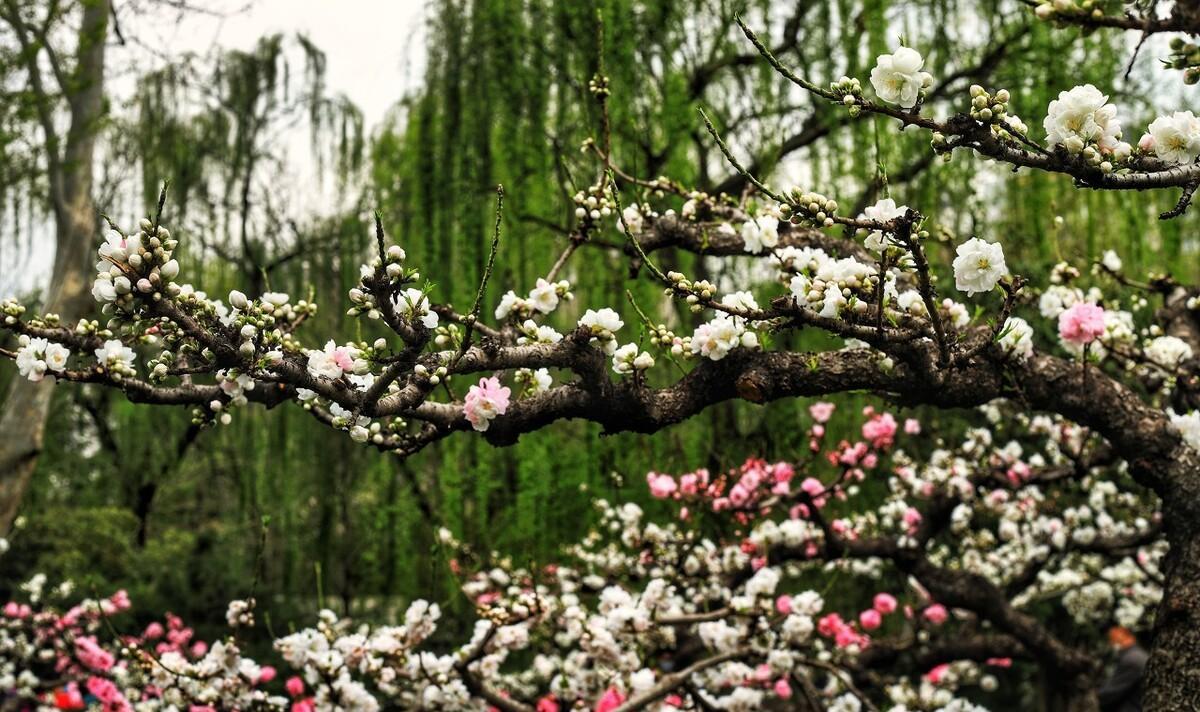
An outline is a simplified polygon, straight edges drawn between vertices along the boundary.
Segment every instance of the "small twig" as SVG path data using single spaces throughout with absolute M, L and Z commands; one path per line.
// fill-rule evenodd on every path
M 496 192 L 497 197 L 494 228 L 488 260 L 480 282 L 471 312 L 464 318 L 464 332 L 458 352 L 452 362 L 451 367 L 457 366 L 469 348 L 471 339 L 475 324 L 479 317 L 486 289 L 492 274 L 496 257 L 498 253 L 501 233 L 504 189 L 502 185 L 497 185 Z
M 774 192 L 746 170 L 733 155 L 728 147 L 718 133 L 713 124 L 703 109 L 699 110 L 707 129 L 728 161 L 738 173 L 744 177 L 764 194 L 781 204 L 791 204 L 786 198 Z
M 1159 220 L 1167 220 L 1180 216 L 1187 210 L 1198 187 L 1200 187 L 1200 181 L 1193 181 L 1185 186 L 1177 203 L 1173 208 L 1160 214 Z

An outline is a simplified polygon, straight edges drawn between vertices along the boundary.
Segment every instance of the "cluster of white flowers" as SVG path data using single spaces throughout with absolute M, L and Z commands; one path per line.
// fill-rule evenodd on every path
M 917 51 L 901 45 L 891 54 L 878 55 L 875 67 L 871 70 L 870 81 L 880 99 L 907 109 L 913 109 L 921 97 L 923 91 L 932 85 L 932 77 L 928 72 L 922 71 L 924 59 Z
M 790 699 L 796 682 L 814 686 L 828 709 L 861 710 L 862 702 L 839 674 L 824 676 L 804 660 L 851 669 L 876 642 L 955 635 L 971 612 L 947 610 L 916 579 L 890 592 L 880 591 L 860 610 L 835 610 L 819 593 L 794 588 L 808 576 L 847 575 L 869 582 L 887 581 L 887 559 L 843 559 L 829 553 L 826 528 L 844 539 L 888 537 L 903 547 L 921 546 L 933 566 L 976 574 L 997 587 L 1009 586 L 1032 564 L 1044 568 L 1012 602 L 1020 608 L 1035 600 L 1056 599 L 1088 629 L 1113 617 L 1124 625 L 1143 629 L 1162 592 L 1156 581 L 1165 546 L 1160 542 L 1109 555 L 1089 549 L 1098 541 L 1146 534 L 1158 516 L 1151 505 L 1113 483 L 1120 468 L 1097 467 L 1082 478 L 1059 480 L 1048 493 L 1037 471 L 1066 465 L 1095 438 L 1086 429 L 1044 415 L 1032 419 L 998 401 L 983 408 L 990 426 L 970 429 L 956 447 L 939 440 L 933 453 L 919 461 L 891 445 L 900 428 L 891 414 L 866 409 L 862 443 L 822 443 L 824 428 L 809 430 L 817 451 L 828 447 L 836 470 L 825 473 L 823 456 L 803 466 L 752 460 L 728 473 L 733 486 L 710 489 L 707 470 L 681 475 L 648 474 L 651 491 L 677 508 L 679 516 L 660 524 L 635 505 L 598 502 L 599 523 L 554 566 L 530 571 L 507 562 L 467 576 L 460 587 L 481 614 L 467 643 L 441 653 L 424 649 L 442 616 L 436 605 L 415 600 L 397 625 L 366 626 L 322 610 L 316 625 L 279 638 L 274 647 L 297 676 L 287 681 L 288 697 L 272 694 L 269 684 L 276 672 L 242 655 L 233 639 L 216 643 L 205 652 L 165 651 L 161 666 L 112 665 L 114 686 L 102 692 L 135 700 L 148 712 L 202 705 L 223 708 L 285 709 L 289 704 L 366 712 L 384 709 L 458 710 L 482 706 L 480 684 L 500 694 L 515 694 L 544 710 L 578 707 L 612 709 L 665 680 L 659 657 L 691 639 L 715 655 L 731 656 L 690 678 L 709 704 L 722 709 L 755 710 Z M 949 663 L 912 678 L 879 669 L 887 683 L 878 690 L 898 709 L 978 710 L 957 694 L 969 688 L 995 689 L 999 682 L 986 668 L 1002 661 Z M 18 606 L 0 615 L 0 679 L 23 696 L 41 680 L 6 677 L 6 665 L 27 648 L 9 642 L 37 620 Z M 818 526 L 806 508 L 858 497 L 867 474 L 886 478 L 888 495 L 878 507 L 853 510 Z M 913 537 L 924 503 L 944 496 L 958 501 L 949 523 L 958 543 L 954 547 Z M 735 502 L 738 535 L 712 540 L 690 523 L 693 506 L 726 516 Z M 252 601 L 233 601 L 226 615 L 231 627 L 253 625 Z M 45 595 L 44 578 L 24 587 L 33 601 Z M 1200 413 L 1178 421 L 1200 437 Z M 94 655 L 130 655 L 130 641 Z M 452 551 L 461 545 L 444 529 L 438 539 Z M 663 709 L 685 707 L 689 690 L 678 689 L 679 702 Z M 903 425 L 906 435 L 920 432 L 914 421 Z M 758 489 L 772 496 L 757 500 L 748 492 Z M 517 664 L 512 653 L 528 650 Z
M 527 317 L 537 314 L 547 315 L 553 312 L 559 305 L 562 299 L 571 300 L 570 283 L 565 280 L 550 282 L 542 278 L 538 278 L 535 286 L 524 299 L 511 290 L 504 294 L 495 311 L 495 318 L 500 319 L 505 319 L 512 315 Z
M 227 623 L 231 628 L 246 627 L 254 627 L 254 616 L 253 612 L 255 605 L 254 599 L 247 599 L 245 600 L 234 600 L 229 603 L 226 613 L 226 619 Z
M 1090 83 L 1060 93 L 1057 99 L 1051 101 L 1043 125 L 1047 135 L 1047 142 L 1053 146 L 1060 145 L 1070 153 L 1077 154 L 1091 148 L 1105 154 L 1113 154 L 1120 160 L 1128 156 L 1131 150 L 1128 144 L 1121 142 L 1122 128 L 1117 116 L 1116 107 L 1107 103 L 1108 98 Z
M 119 339 L 110 339 L 105 341 L 101 347 L 94 350 L 94 355 L 98 364 L 106 369 L 116 378 L 128 375 L 134 375 L 135 371 L 133 365 L 137 356 L 131 347 L 126 346 Z
M 592 336 L 590 341 L 599 341 L 605 353 L 611 355 L 615 352 L 617 345 L 614 334 L 623 327 L 624 323 L 612 308 L 603 308 L 599 310 L 588 309 L 578 322 L 579 326 L 587 329 Z
M 779 218 L 775 215 L 767 214 L 748 220 L 742 224 L 740 233 L 744 243 L 743 248 L 745 252 L 757 254 L 765 250 L 773 250 L 779 243 Z
M 690 338 L 688 349 L 691 354 L 717 361 L 723 359 L 734 349 L 739 347 L 756 348 L 759 344 L 757 334 L 747 329 L 747 320 L 741 316 L 720 312 L 711 320 L 697 327 Z M 745 311 L 757 311 L 758 306 L 753 296 L 748 292 L 742 291 L 725 295 L 719 303 L 733 309 Z
M 582 221 L 588 221 L 595 222 L 612 215 L 615 206 L 610 196 L 606 194 L 602 183 L 594 183 L 586 191 L 580 190 L 573 195 L 573 200 L 576 206 L 575 211 L 576 217 Z
M 139 232 L 127 236 L 114 229 L 107 232 L 98 252 L 100 258 L 96 265 L 97 276 L 93 284 L 92 295 L 99 302 L 130 306 L 135 292 L 147 295 L 167 289 L 179 273 L 179 263 L 170 256 L 177 244 L 164 227 L 159 226 L 153 236 L 156 227 L 148 220 L 142 220 Z
M 1175 370 L 1183 363 L 1193 357 L 1193 351 L 1187 343 L 1178 337 L 1168 335 L 1154 338 L 1146 346 L 1144 352 L 1146 357 L 1153 363 L 1169 371 Z
M 838 316 L 843 308 L 872 282 L 877 273 L 875 266 L 862 263 L 851 257 L 837 259 L 831 257 L 820 248 L 806 248 L 779 255 L 782 263 L 797 271 L 789 280 L 790 292 L 800 306 L 817 312 L 820 316 L 832 318 Z
M 909 209 L 907 205 L 898 205 L 892 198 L 885 198 L 878 201 L 873 205 L 865 208 L 860 218 L 869 220 L 885 222 L 903 217 Z M 880 230 L 873 230 L 868 233 L 863 244 L 870 250 L 880 254 L 888 245 L 884 232 Z
M 612 355 L 613 370 L 619 374 L 627 374 L 636 371 L 644 371 L 652 367 L 655 363 L 653 358 L 648 352 L 640 351 L 637 344 L 631 343 L 617 348 Z
M 43 338 L 31 338 L 23 333 L 18 341 L 20 347 L 17 351 L 15 362 L 20 375 L 34 382 L 42 381 L 49 371 L 53 380 L 53 374 L 60 374 L 65 370 L 70 354 L 70 350 L 64 346 L 55 342 L 51 342 Z
M 1139 147 L 1147 151 L 1151 151 L 1162 161 L 1172 164 L 1185 164 L 1194 162 L 1200 155 L 1200 120 L 1190 111 L 1178 111 L 1168 116 L 1159 117 L 1149 124 L 1147 133 L 1139 140 Z

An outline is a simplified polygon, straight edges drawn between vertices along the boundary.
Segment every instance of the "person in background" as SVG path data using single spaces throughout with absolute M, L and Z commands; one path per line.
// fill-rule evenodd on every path
M 1148 652 L 1139 645 L 1137 639 L 1129 629 L 1121 626 L 1113 626 L 1108 631 L 1108 641 L 1116 653 L 1116 664 L 1111 674 L 1098 692 L 1099 701 L 1102 712 L 1142 712 L 1143 679 L 1148 658 Z

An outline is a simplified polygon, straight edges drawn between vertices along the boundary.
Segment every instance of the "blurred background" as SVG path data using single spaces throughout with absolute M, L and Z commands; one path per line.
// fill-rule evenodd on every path
M 162 184 L 169 184 L 164 221 L 179 239 L 186 280 L 211 294 L 272 289 L 319 301 L 323 310 L 300 334 L 311 343 L 356 336 L 343 299 L 371 248 L 371 211 L 436 285 L 435 301 L 469 304 L 486 259 L 496 183 L 505 185 L 504 245 L 484 313 L 509 289 L 526 292 L 562 250 L 574 219 L 570 196 L 596 179 L 596 163 L 578 149 L 600 124 L 587 84 L 602 62 L 611 84 L 614 154 L 623 171 L 647 178 L 663 175 L 710 192 L 742 193 L 746 184 L 726 165 L 697 118 L 703 107 L 754 173 L 835 196 L 850 213 L 886 194 L 932 217 L 935 264 L 948 265 L 953 243 L 973 234 L 1003 242 L 1010 267 L 1038 284 L 1061 257 L 1080 262 L 1115 248 L 1133 275 L 1151 269 L 1197 279 L 1196 211 L 1171 222 L 1156 220 L 1176 197 L 1075 191 L 1067 178 L 1012 173 L 967 155 L 936 161 L 925 138 L 808 101 L 760 61 L 732 21 L 739 11 L 787 64 L 820 85 L 846 74 L 866 81 L 876 56 L 903 41 L 921 51 L 935 79 L 929 110 L 942 116 L 965 108 L 970 83 L 1011 90 L 1012 107 L 1038 137 L 1048 101 L 1076 84 L 1093 82 L 1119 106 L 1131 142 L 1159 109 L 1195 106 L 1196 90 L 1161 68 L 1166 39 L 1153 38 L 1134 55 L 1137 36 L 1052 29 L 1016 0 L 832 0 L 818 3 L 753 0 L 440 0 L 400 2 L 137 0 L 0 0 L 0 295 L 45 305 L 64 273 L 88 274 L 99 222 L 81 252 L 71 252 L 54 199 L 56 177 L 90 176 L 95 209 L 128 226 L 152 210 Z M 13 550 L 0 560 L 0 597 L 36 571 L 100 593 L 126 587 L 141 612 L 174 611 L 209 636 L 221 628 L 226 601 L 255 594 L 277 634 L 322 606 L 381 621 L 414 597 L 433 598 L 460 615 L 442 632 L 454 637 L 471 626 L 433 532 L 444 525 L 475 547 L 524 563 L 544 563 L 591 526 L 594 495 L 655 507 L 645 492 L 645 471 L 725 470 L 752 456 L 788 460 L 803 450 L 805 401 L 723 405 L 659 435 L 601 437 L 594 426 L 562 422 L 500 450 L 464 433 L 402 462 L 326 429 L 298 408 L 244 409 L 229 426 L 197 430 L 184 410 L 132 406 L 113 391 L 55 388 L 43 443 L 8 537 Z M 576 253 L 563 275 L 576 284 L 577 299 L 553 317 L 562 331 L 587 307 L 613 306 L 635 325 L 625 289 L 656 316 L 690 333 L 693 316 L 661 301 L 659 289 L 630 275 L 615 231 Z M 741 259 L 716 262 L 663 252 L 662 265 L 733 285 L 751 279 Z M 974 414 L 904 412 L 951 436 L 973 422 Z M 94 152 L 52 161 L 78 131 L 94 138 Z M 837 400 L 848 409 L 881 400 L 852 393 Z M 101 101 L 89 117 L 77 110 L 97 91 Z M 829 345 L 805 334 L 784 346 Z M 3 367 L 0 392 L 7 392 L 16 369 Z M 87 298 L 58 310 L 91 313 Z M 61 143 L 47 146 L 46 115 Z

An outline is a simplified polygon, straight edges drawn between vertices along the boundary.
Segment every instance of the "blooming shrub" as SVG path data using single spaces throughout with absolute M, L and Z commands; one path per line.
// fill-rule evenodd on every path
M 127 596 L 84 601 L 61 613 L 51 603 L 71 596 L 69 586 L 49 592 L 39 577 L 23 587 L 29 603 L 8 602 L 0 619 L 0 680 L 11 698 L 66 709 L 237 709 L 344 710 L 504 708 L 546 710 L 710 707 L 748 711 L 803 690 L 837 709 L 883 701 L 893 710 L 972 709 L 972 690 L 996 690 L 1014 661 L 1039 661 L 1004 633 L 1004 619 L 1049 598 L 1061 601 L 1081 632 L 1108 621 L 1143 629 L 1160 594 L 1158 566 L 1164 551 L 1156 512 L 1142 500 L 1116 488 L 1121 475 L 1093 435 L 1062 420 L 1003 412 L 1011 406 L 989 406 L 983 426 L 969 431 L 957 446 L 938 446 L 925 458 L 908 453 L 906 446 L 926 447 L 915 419 L 901 426 L 892 412 L 864 409 L 859 440 L 828 441 L 825 430 L 836 408 L 824 402 L 812 405 L 808 455 L 793 463 L 751 459 L 729 472 L 647 473 L 649 492 L 672 512 L 660 523 L 636 505 L 599 502 L 596 531 L 564 550 L 558 562 L 532 570 L 501 562 L 464 574 L 461 588 L 479 613 L 471 639 L 448 653 L 425 647 L 442 614 L 437 605 L 415 600 L 397 625 L 362 626 L 323 610 L 315 626 L 281 637 L 273 644 L 286 673 L 243 656 L 237 637 L 255 625 L 254 600 L 233 601 L 226 614 L 232 634 L 207 646 L 171 614 L 136 635 L 119 633 Z M 858 590 L 875 591 L 860 601 L 827 598 L 820 591 L 832 575 L 860 581 Z M 453 569 L 465 572 L 470 554 L 443 530 L 442 543 L 458 553 Z M 872 507 L 857 506 L 869 484 L 888 493 Z M 978 590 L 975 600 L 946 581 L 956 579 Z M 1000 616 L 991 591 L 1008 592 Z M 930 663 L 897 665 L 900 654 Z M 962 640 L 988 641 L 976 649 L 961 647 Z

